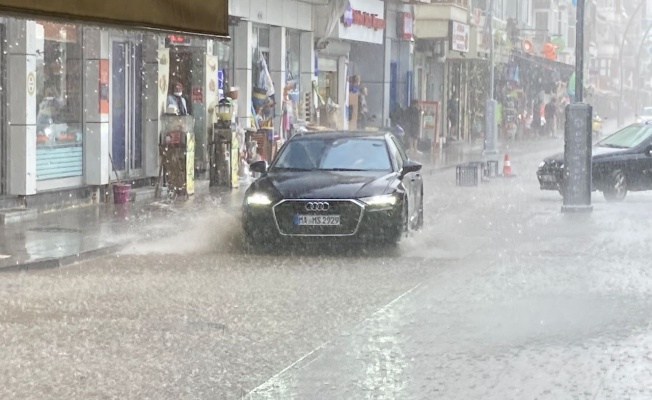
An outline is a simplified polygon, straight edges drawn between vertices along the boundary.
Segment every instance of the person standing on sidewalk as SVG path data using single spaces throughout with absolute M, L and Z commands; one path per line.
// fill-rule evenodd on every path
M 557 109 L 556 100 L 554 96 L 550 101 L 545 107 L 544 114 L 546 122 L 545 129 L 546 133 L 551 137 L 555 137 L 556 131 L 556 119 Z
M 419 138 L 420 133 L 421 121 L 422 112 L 416 99 L 412 99 L 410 106 L 406 111 L 406 137 L 408 141 L 408 150 L 418 153 L 417 147 L 417 143 Z

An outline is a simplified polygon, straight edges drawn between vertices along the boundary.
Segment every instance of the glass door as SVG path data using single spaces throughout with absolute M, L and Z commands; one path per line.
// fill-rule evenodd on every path
M 111 126 L 112 154 L 113 164 L 120 178 L 143 176 L 142 120 L 142 45 L 129 40 L 114 39 L 111 44 Z

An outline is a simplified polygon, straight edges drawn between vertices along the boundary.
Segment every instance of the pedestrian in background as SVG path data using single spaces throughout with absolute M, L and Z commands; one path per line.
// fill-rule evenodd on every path
M 409 107 L 406 112 L 406 120 L 407 130 L 406 135 L 407 137 L 409 150 L 413 151 L 418 153 L 417 146 L 418 140 L 420 135 L 421 121 L 422 112 L 418 103 L 418 99 L 413 99 Z
M 545 107 L 544 113 L 546 121 L 545 130 L 549 137 L 555 137 L 556 131 L 556 119 L 557 109 L 556 100 L 554 96 L 550 101 Z
M 543 107 L 543 103 L 539 98 L 533 102 L 532 119 L 531 128 L 536 138 L 541 134 L 542 120 L 541 108 Z

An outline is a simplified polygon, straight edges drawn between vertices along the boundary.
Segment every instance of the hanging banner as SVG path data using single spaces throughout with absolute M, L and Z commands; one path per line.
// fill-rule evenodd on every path
M 0 11 L 33 16 L 33 15 L 77 21 L 97 22 L 103 24 L 169 31 L 177 31 L 207 35 L 228 37 L 228 0 L 141 0 L 137 1 L 126 0 L 99 1 L 95 0 L 0 0 Z

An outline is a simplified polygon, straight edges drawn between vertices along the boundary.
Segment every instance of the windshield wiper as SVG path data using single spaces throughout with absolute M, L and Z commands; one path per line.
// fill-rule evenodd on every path
M 603 147 L 611 148 L 622 149 L 626 149 L 630 148 L 630 147 L 618 145 L 612 144 L 598 144 L 598 146 Z
M 365 169 L 361 169 L 345 168 L 331 168 L 327 169 L 321 169 L 324 171 L 346 172 L 348 171 L 355 172 L 366 171 Z
M 286 171 L 293 172 L 301 172 L 314 171 L 315 169 L 302 168 L 282 167 L 275 167 L 274 170 Z

